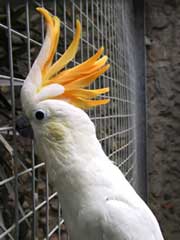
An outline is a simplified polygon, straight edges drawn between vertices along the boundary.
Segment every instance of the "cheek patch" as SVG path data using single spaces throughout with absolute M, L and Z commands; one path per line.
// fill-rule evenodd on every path
M 54 142 L 61 142 L 63 141 L 65 136 L 66 128 L 63 124 L 64 123 L 59 123 L 51 121 L 52 122 L 47 123 L 46 126 L 47 132 L 46 130 L 47 134 L 47 137 Z

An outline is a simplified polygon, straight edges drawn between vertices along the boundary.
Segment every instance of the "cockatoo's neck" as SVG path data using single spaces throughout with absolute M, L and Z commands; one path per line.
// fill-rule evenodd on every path
M 36 143 L 37 151 L 39 152 L 38 156 L 42 156 L 42 160 L 46 162 L 47 169 L 49 173 L 50 180 L 56 183 L 56 179 L 64 184 L 71 185 L 71 181 L 75 182 L 76 181 L 80 180 L 80 183 L 84 182 L 76 176 L 80 176 L 85 178 L 89 175 L 85 173 L 89 166 L 93 165 L 96 158 L 100 160 L 106 158 L 106 156 L 96 136 L 94 125 L 88 117 L 85 122 L 80 123 L 74 120 L 74 124 L 70 128 L 65 124 L 51 123 L 46 125 L 46 132 L 42 135 L 36 137 L 37 131 L 35 133 L 35 139 L 42 139 Z M 71 180 L 69 176 L 73 177 Z M 68 176 L 68 178 L 65 177 Z
M 82 202 L 87 198 L 89 190 L 85 186 L 91 186 L 96 183 L 93 174 L 96 169 L 96 165 L 103 165 L 102 161 L 107 159 L 98 140 L 97 139 L 93 123 L 89 121 L 86 125 L 78 126 L 74 128 L 70 129 L 66 128 L 56 129 L 56 134 L 58 131 L 62 133 L 62 137 L 63 138 L 59 137 L 59 141 L 54 142 L 53 139 L 57 136 L 51 136 L 47 133 L 47 137 L 36 138 L 42 141 L 36 143 L 39 152 L 38 156 L 42 156 L 42 160 L 46 162 L 46 166 L 48 173 L 50 181 L 55 188 L 59 195 L 61 200 L 62 208 L 65 204 L 67 209 L 72 209 L 73 212 L 77 208 L 72 203 L 72 199 L 77 205 L 77 201 L 81 206 Z M 96 162 L 100 160 L 100 163 Z M 66 211 L 64 214 L 66 215 Z

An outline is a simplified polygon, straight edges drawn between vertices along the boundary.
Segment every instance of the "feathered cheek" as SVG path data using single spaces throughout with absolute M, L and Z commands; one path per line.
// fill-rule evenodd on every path
M 46 135 L 47 139 L 48 139 L 53 142 L 56 143 L 62 143 L 64 141 L 65 137 L 65 131 L 66 133 L 65 126 L 62 124 L 54 122 L 51 122 L 46 124 L 46 130 L 47 128 Z

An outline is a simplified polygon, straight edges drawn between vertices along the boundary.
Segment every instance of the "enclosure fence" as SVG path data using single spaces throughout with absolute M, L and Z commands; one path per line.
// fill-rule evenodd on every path
M 131 184 L 135 184 L 136 154 L 136 123 L 135 119 L 136 89 L 135 56 L 134 17 L 133 0 L 95 0 L 59 1 L 53 0 L 51 1 L 21 1 L 14 4 L 0 2 L 0 121 L 0 239 L 59 239 L 66 238 L 66 230 L 61 213 L 61 207 L 57 200 L 58 196 L 53 187 L 48 185 L 48 176 L 43 162 L 39 162 L 35 155 L 34 145 L 32 141 L 19 136 L 15 129 L 15 123 L 17 116 L 21 114 L 20 89 L 28 72 L 42 45 L 45 33 L 44 20 L 34 9 L 38 6 L 43 6 L 61 19 L 61 35 L 56 58 L 60 56 L 67 48 L 73 37 L 75 30 L 75 22 L 78 18 L 82 25 L 82 34 L 78 54 L 68 67 L 82 62 L 91 56 L 103 45 L 109 58 L 110 70 L 93 83 L 91 88 L 110 87 L 109 97 L 111 101 L 108 105 L 95 108 L 87 112 L 96 126 L 98 138 L 102 145 L 104 150 L 109 157 L 122 171 Z

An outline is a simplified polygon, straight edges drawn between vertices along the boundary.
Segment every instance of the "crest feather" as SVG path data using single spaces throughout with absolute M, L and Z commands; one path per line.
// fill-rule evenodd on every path
M 96 89 L 94 90 L 82 89 L 88 86 L 94 81 L 109 68 L 109 64 L 106 64 L 108 58 L 106 55 L 100 58 L 101 55 L 104 49 L 102 47 L 91 57 L 82 63 L 76 66 L 69 69 L 63 69 L 75 56 L 77 52 L 80 38 L 81 34 L 81 25 L 78 19 L 76 22 L 76 31 L 73 39 L 71 43 L 68 48 L 56 62 L 52 63 L 57 49 L 60 33 L 60 22 L 59 18 L 50 14 L 46 9 L 42 8 L 37 8 L 37 11 L 41 13 L 45 18 L 47 26 L 47 31 L 46 35 L 50 42 L 50 47 L 46 57 L 40 67 L 42 75 L 41 85 L 37 88 L 37 94 L 44 93 L 39 96 L 46 96 L 46 98 L 53 98 L 65 100 L 69 102 L 74 105 L 84 109 L 87 108 L 108 103 L 110 99 L 95 100 L 91 100 L 91 99 L 109 91 L 109 88 Z M 50 95 L 45 94 L 45 90 L 47 89 L 47 86 L 54 85 L 58 84 L 63 87 L 64 91 L 57 92 L 57 95 L 54 94 Z

